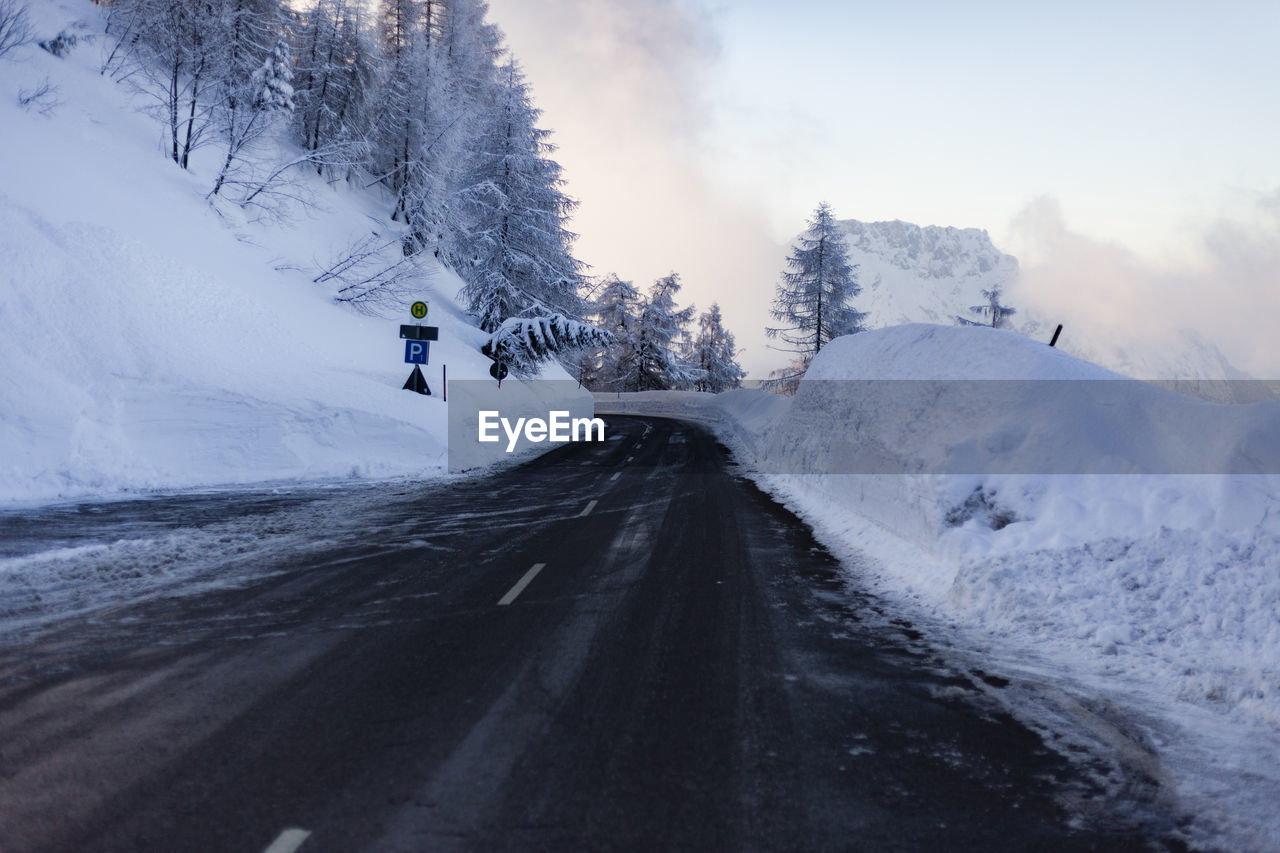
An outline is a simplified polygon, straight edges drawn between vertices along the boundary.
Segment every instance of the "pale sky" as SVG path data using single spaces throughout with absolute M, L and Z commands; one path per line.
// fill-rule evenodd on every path
M 921 0 L 880 3 L 756 0 L 491 0 L 491 15 L 524 65 L 580 210 L 574 222 L 580 255 L 600 273 L 613 272 L 644 285 L 674 268 L 685 280 L 684 302 L 704 307 L 718 299 L 745 352 L 743 363 L 757 377 L 787 360 L 762 340 L 768 304 L 790 242 L 818 202 L 826 199 L 840 217 L 983 228 L 1028 271 L 1037 263 L 1069 263 L 1045 247 L 1044 227 L 1014 227 L 1050 204 L 1075 253 L 1092 245 L 1144 268 L 1140 283 L 1163 303 L 1144 323 L 1194 326 L 1221 344 L 1239 367 L 1280 377 L 1280 350 L 1270 342 L 1280 294 L 1280 2 L 954 2 Z M 1064 292 L 1030 294 L 1054 310 L 1086 310 Z M 1233 316 L 1205 318 L 1202 303 L 1226 292 Z M 1176 280 L 1177 299 L 1160 299 L 1167 280 Z

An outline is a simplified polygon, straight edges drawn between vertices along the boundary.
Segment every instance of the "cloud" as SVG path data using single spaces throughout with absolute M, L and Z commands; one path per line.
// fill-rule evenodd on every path
M 712 20 L 673 0 L 491 0 L 491 17 L 507 34 L 511 48 L 526 69 L 537 105 L 543 109 L 542 125 L 552 130 L 570 193 L 581 201 L 572 226 L 580 235 L 576 253 L 600 274 L 614 272 L 643 286 L 673 270 L 682 275 L 684 304 L 696 303 L 700 310 L 719 300 L 731 329 L 748 352 L 743 363 L 760 376 L 784 357 L 765 348 L 763 331 L 768 304 L 786 251 L 772 236 L 767 205 L 760 199 L 722 186 L 709 176 L 716 153 L 701 147 L 715 107 L 707 100 L 708 78 L 719 53 Z
M 1022 265 L 1022 274 L 1009 298 L 1065 325 L 1089 329 L 1091 338 L 1119 345 L 1175 348 L 1180 330 L 1191 330 L 1215 344 L 1234 365 L 1259 378 L 1280 378 L 1280 346 L 1277 342 L 1276 319 L 1280 314 L 1280 192 L 1252 194 L 1234 210 L 1194 230 L 1188 240 L 1187 261 L 1155 261 L 1141 257 L 1124 246 L 1087 237 L 1069 228 L 1059 203 L 1051 197 L 1038 198 L 1021 211 L 1011 223 L 1012 242 Z

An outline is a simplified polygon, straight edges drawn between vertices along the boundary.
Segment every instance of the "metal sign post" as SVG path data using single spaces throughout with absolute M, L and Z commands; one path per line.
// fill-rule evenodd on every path
M 491 364 L 489 371 L 491 376 L 498 381 L 498 386 L 500 389 L 502 380 L 508 375 L 508 367 L 504 362 L 496 361 Z
M 430 396 L 430 389 L 421 370 L 421 365 L 429 364 L 429 342 L 438 340 L 438 327 L 418 325 L 400 325 L 399 338 L 405 341 L 404 361 L 414 365 L 413 370 L 403 386 L 403 389 Z M 413 303 L 410 309 L 412 316 L 416 319 L 424 319 L 428 314 L 428 305 L 421 300 Z

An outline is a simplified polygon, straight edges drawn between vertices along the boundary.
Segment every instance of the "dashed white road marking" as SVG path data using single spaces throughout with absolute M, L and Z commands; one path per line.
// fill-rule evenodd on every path
M 263 853 L 293 853 L 312 835 L 309 831 L 298 828 L 288 828 L 283 831 Z
M 610 477 L 610 481 L 614 481 L 618 479 L 621 475 L 621 472 L 616 472 Z
M 498 606 L 506 606 L 511 604 L 546 565 L 543 563 L 537 563 L 528 571 L 517 582 L 498 602 Z
M 579 517 L 584 517 L 590 514 L 590 512 L 597 506 L 598 500 L 591 500 L 581 512 L 580 511 Z
M 625 461 L 629 463 L 633 461 L 635 457 L 634 456 L 629 456 Z

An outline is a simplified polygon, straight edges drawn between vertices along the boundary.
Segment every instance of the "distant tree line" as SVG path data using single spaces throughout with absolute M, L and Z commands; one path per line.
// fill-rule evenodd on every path
M 673 273 L 654 282 L 646 294 L 616 275 L 607 276 L 600 282 L 592 303 L 596 326 L 611 336 L 605 345 L 584 350 L 578 362 L 579 378 L 588 389 L 603 391 L 692 390 L 716 393 L 740 387 L 745 374 L 737 361 L 738 352 L 733 335 L 725 326 L 718 303 L 695 318 L 695 306 L 677 308 L 676 297 L 682 287 L 678 275 Z

